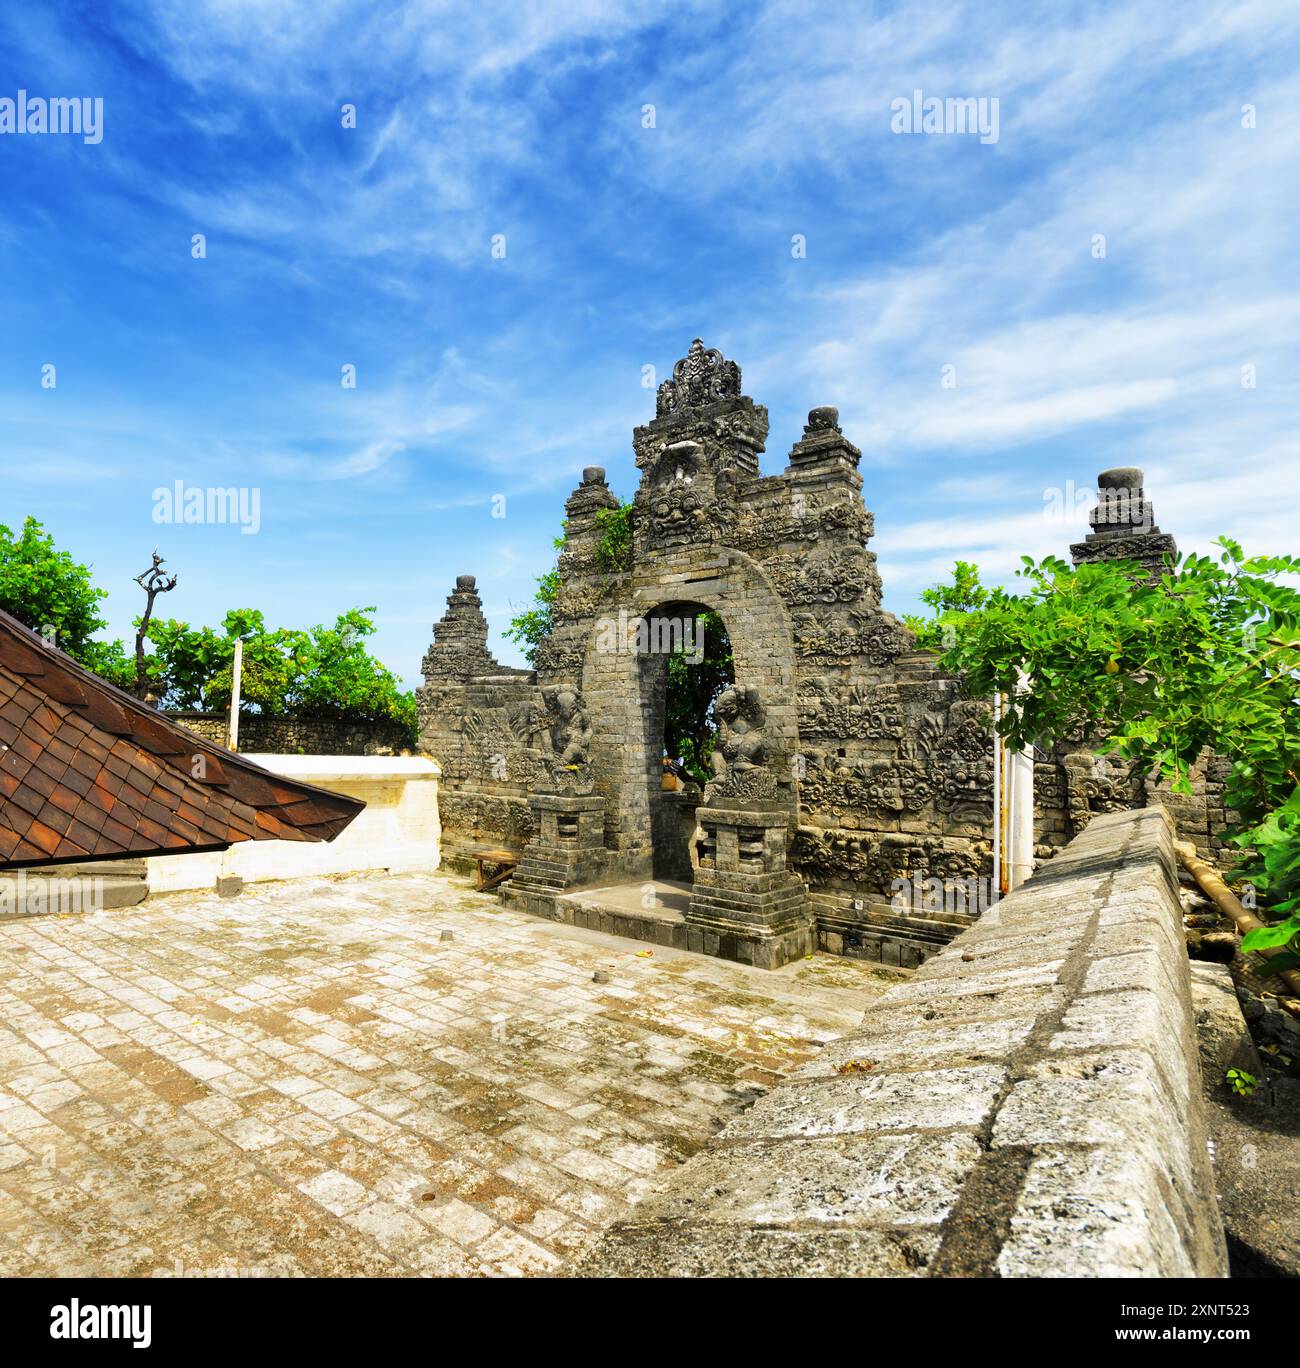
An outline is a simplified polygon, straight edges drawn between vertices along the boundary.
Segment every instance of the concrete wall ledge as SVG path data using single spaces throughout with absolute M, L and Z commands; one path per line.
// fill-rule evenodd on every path
M 427 757 L 247 754 L 247 758 L 270 771 L 362 799 L 367 806 L 332 842 L 248 841 L 222 852 L 174 855 L 148 858 L 147 882 L 151 893 L 214 888 L 219 878 L 236 877 L 248 882 L 383 870 L 394 872 L 431 872 L 439 865 L 441 833 L 438 804 L 439 765 Z
M 603 1238 L 573 1271 L 580 1276 L 921 1276 L 1226 1277 L 1227 1255 L 1214 1193 L 1170 822 L 1162 807 L 1101 816 L 1025 885 L 872 1006 L 859 1027 L 766 1095 Z
M 377 756 L 246 753 L 245 758 L 273 772 L 307 782 L 325 785 L 329 780 L 341 784 L 352 782 L 380 782 L 394 780 L 404 782 L 437 781 L 441 773 L 439 766 L 431 758 L 414 756 Z

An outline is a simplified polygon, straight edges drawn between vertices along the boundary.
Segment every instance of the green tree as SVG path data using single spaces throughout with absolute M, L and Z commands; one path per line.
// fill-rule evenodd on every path
M 718 737 L 718 729 L 713 717 L 713 706 L 722 692 L 734 679 L 732 648 L 721 617 L 710 609 L 699 616 L 704 631 L 702 656 L 685 653 L 683 642 L 668 658 L 668 678 L 665 707 L 664 748 L 669 756 L 682 761 L 689 775 L 702 785 L 711 777 L 709 762 Z
M 414 695 L 401 690 L 397 678 L 365 649 L 364 639 L 375 631 L 370 607 L 347 610 L 330 627 L 318 625 L 308 630 L 267 628 L 261 611 L 239 608 L 224 615 L 221 631 L 173 620 L 153 620 L 147 634 L 155 649 L 148 659 L 150 676 L 167 706 L 182 709 L 222 709 L 230 707 L 235 641 L 242 640 L 241 702 L 264 713 L 367 723 L 396 723 L 406 731 L 409 745 L 414 743 L 417 723 Z
M 953 645 L 960 622 L 965 615 L 978 610 L 988 603 L 991 591 L 981 585 L 978 568 L 972 563 L 959 560 L 955 562 L 952 583 L 935 585 L 922 591 L 920 598 L 932 611 L 930 616 L 902 615 L 902 621 L 916 635 L 918 648 L 942 651 Z
M 1076 735 L 1106 736 L 1105 749 L 1172 780 L 1176 791 L 1189 790 L 1189 769 L 1208 747 L 1231 761 L 1224 802 L 1239 815 L 1233 839 L 1244 855 L 1235 876 L 1250 882 L 1280 922 L 1244 938 L 1243 949 L 1288 944 L 1292 953 L 1267 961 L 1272 969 L 1300 965 L 1296 936 L 1300 931 L 1300 591 L 1285 581 L 1300 572 L 1300 557 L 1246 556 L 1237 542 L 1221 537 L 1218 557 L 1190 555 L 1169 563 L 1155 580 L 1138 564 L 1108 561 L 1071 567 L 1059 559 L 1023 560 L 1027 594 L 993 590 L 975 611 L 961 615 L 955 643 L 943 658 L 944 665 L 962 673 L 966 689 L 981 696 L 1000 691 L 1013 701 L 1001 729 L 1015 744 L 1055 742 Z M 1029 678 L 1022 693 L 1015 688 L 1022 668 Z
M 39 633 L 53 629 L 53 643 L 78 662 L 123 688 L 131 688 L 135 670 L 121 641 L 104 642 L 94 638 L 106 625 L 98 607 L 107 594 L 92 583 L 89 566 L 76 562 L 68 552 L 58 550 L 41 522 L 29 516 L 18 534 L 0 525 L 0 608 Z
M 521 646 L 525 657 L 531 665 L 535 661 L 537 650 L 543 640 L 551 634 L 554 626 L 554 605 L 562 582 L 558 568 L 553 568 L 536 580 L 537 587 L 532 605 L 518 612 L 503 632 L 503 636 Z M 556 539 L 554 545 L 559 549 L 563 549 L 564 541 L 562 537 Z

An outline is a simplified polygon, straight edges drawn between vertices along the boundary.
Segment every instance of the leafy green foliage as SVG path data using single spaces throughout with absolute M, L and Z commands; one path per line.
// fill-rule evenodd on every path
M 959 560 L 954 563 L 953 579 L 950 584 L 939 584 L 922 591 L 920 598 L 932 611 L 931 616 L 903 615 L 902 621 L 916 635 L 918 648 L 939 651 L 947 650 L 955 644 L 957 631 L 961 621 L 969 612 L 977 611 L 988 603 L 991 592 L 980 583 L 978 568 L 972 563 Z
M 0 525 L 0 608 L 39 633 L 54 628 L 54 644 L 78 662 L 123 688 L 131 688 L 134 681 L 134 665 L 120 641 L 104 642 L 92 638 L 106 625 L 98 607 L 107 592 L 94 586 L 88 566 L 76 562 L 68 552 L 58 550 L 40 522 L 29 515 L 18 534 Z
M 553 568 L 537 579 L 537 588 L 532 606 L 517 613 L 503 632 L 503 636 L 521 646 L 525 657 L 530 664 L 534 663 L 538 646 L 554 629 L 554 606 L 562 582 L 558 568 Z M 562 549 L 565 540 L 561 537 L 555 540 L 556 549 Z
M 259 610 L 237 609 L 226 614 L 221 629 L 195 628 L 176 620 L 151 619 L 145 636 L 155 649 L 145 658 L 149 681 L 163 706 L 181 709 L 221 709 L 229 706 L 235 640 L 244 641 L 240 698 L 264 713 L 368 723 L 394 723 L 404 728 L 412 745 L 417 731 L 415 695 L 401 690 L 397 678 L 366 651 L 362 641 L 375 630 L 369 606 L 341 614 L 332 627 L 268 630 Z M 128 692 L 135 690 L 135 663 L 120 640 L 104 642 L 92 638 L 105 625 L 98 606 L 107 593 L 92 584 L 89 568 L 57 548 L 40 523 L 29 516 L 18 536 L 0 525 L 0 608 L 38 631 L 53 625 L 56 645 L 87 668 Z
M 1226 1070 L 1225 1078 L 1232 1091 L 1239 1096 L 1250 1097 L 1258 1086 L 1258 1080 L 1255 1076 L 1244 1070 L 1233 1068 Z
M 631 569 L 632 562 L 633 504 L 621 502 L 617 508 L 598 510 L 595 516 L 596 525 L 601 534 L 594 553 L 597 569 L 604 575 L 625 573 Z
M 1238 871 L 1284 920 L 1280 926 L 1247 934 L 1243 949 L 1292 943 L 1300 928 L 1300 592 L 1287 581 L 1300 572 L 1300 557 L 1246 556 L 1237 542 L 1221 537 L 1219 557 L 1187 555 L 1150 583 L 1142 566 L 1121 561 L 1072 566 L 1056 558 L 1022 560 L 1028 594 L 992 590 L 976 611 L 963 615 L 943 664 L 961 672 L 972 694 L 1001 692 L 1013 700 L 1001 728 L 1014 744 L 1049 744 L 1073 736 L 1107 736 L 1105 749 L 1172 780 L 1176 791 L 1189 791 L 1189 769 L 1207 746 L 1233 762 L 1225 787 L 1225 804 L 1239 815 L 1234 843 L 1248 853 Z M 1015 693 L 1021 669 L 1030 677 L 1026 690 Z
M 371 606 L 342 613 L 331 627 L 319 625 L 308 630 L 266 629 L 263 615 L 255 609 L 237 609 L 226 614 L 220 631 L 173 620 L 153 620 L 147 634 L 155 649 L 147 659 L 151 679 L 166 706 L 182 709 L 224 709 L 230 706 L 235 641 L 242 640 L 241 701 L 265 713 L 366 723 L 396 723 L 405 729 L 412 744 L 417 726 L 413 694 L 401 690 L 395 676 L 367 652 L 362 641 L 374 632 Z
M 711 776 L 709 762 L 719 732 L 713 718 L 713 705 L 722 692 L 734 680 L 732 650 L 721 616 L 708 610 L 700 615 L 704 633 L 702 659 L 693 652 L 688 656 L 683 649 L 674 650 L 668 659 L 668 677 L 665 710 L 664 748 L 670 757 L 681 760 L 689 776 L 703 785 Z
M 92 640 L 85 643 L 74 658 L 85 668 L 126 692 L 134 694 L 136 686 L 136 670 L 134 658 L 119 638 L 110 641 Z
M 525 657 L 530 664 L 534 663 L 538 647 L 554 628 L 554 605 L 562 583 L 557 565 L 538 578 L 533 603 L 516 614 L 503 632 L 505 638 L 521 646 Z M 616 508 L 598 510 L 595 519 L 600 535 L 594 549 L 595 566 L 603 577 L 624 573 L 632 567 L 633 504 L 623 502 Z M 567 526 L 553 542 L 556 553 L 563 553 L 567 543 Z

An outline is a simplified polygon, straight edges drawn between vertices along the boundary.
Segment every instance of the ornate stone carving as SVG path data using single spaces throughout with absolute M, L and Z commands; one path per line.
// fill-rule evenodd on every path
M 742 507 L 737 516 L 734 543 L 738 548 L 749 550 L 795 542 L 814 542 L 833 535 L 864 543 L 874 532 L 873 517 L 847 494 L 822 495 L 806 494 L 796 486 L 788 491 L 789 498 L 763 506 Z
M 1102 472 L 1098 477 L 1098 502 L 1090 515 L 1091 531 L 1083 542 L 1071 545 L 1073 564 L 1119 559 L 1135 561 L 1144 566 L 1153 579 L 1162 572 L 1164 557 L 1178 554 L 1174 537 L 1162 532 L 1155 523 L 1152 505 L 1145 497 L 1143 471 L 1135 467 L 1119 467 Z
M 986 821 L 991 809 L 993 769 L 991 727 L 987 705 L 975 700 L 963 700 L 953 704 L 945 731 L 932 759 L 931 778 L 935 794 L 935 803 L 940 811 L 953 816 Z
M 763 564 L 786 602 L 799 605 L 818 603 L 850 603 L 862 598 L 870 584 L 864 553 L 842 550 L 833 552 L 823 560 L 813 561 L 801 557 L 780 556 L 767 559 Z
M 895 692 L 879 689 L 856 679 L 842 691 L 836 681 L 826 676 L 813 676 L 802 679 L 798 701 L 800 734 L 806 736 L 827 736 L 857 739 L 900 738 L 904 732 L 901 706 Z
M 605 468 L 597 466 L 584 467 L 581 485 L 569 496 L 565 506 L 566 517 L 572 519 L 593 515 L 601 509 L 617 508 L 619 500 L 607 486 Z
M 800 826 L 797 830 L 790 861 L 812 888 L 821 888 L 839 882 L 854 884 L 865 882 L 871 874 L 871 840 L 852 833 L 817 827 Z
M 714 705 L 714 715 L 719 724 L 720 734 L 711 761 L 715 778 L 705 786 L 705 804 L 761 802 L 774 798 L 776 794 L 775 776 L 769 768 L 765 735 L 766 715 L 756 688 L 734 684 L 722 693 Z
M 866 664 L 876 667 L 888 666 L 898 655 L 914 649 L 914 637 L 894 619 L 875 610 L 850 609 L 847 613 L 828 607 L 815 606 L 798 610 L 792 615 L 796 652 L 811 663 L 851 665 L 853 656 L 864 656 Z
M 667 544 L 708 540 L 708 518 L 714 499 L 714 481 L 704 464 L 702 444 L 694 441 L 681 441 L 665 447 L 654 470 L 646 503 L 646 520 L 649 530 L 660 544 Z
M 1069 819 L 1074 832 L 1082 831 L 1097 814 L 1128 810 L 1142 805 L 1145 800 L 1145 787 L 1142 774 L 1131 764 L 1114 755 L 1096 753 L 1090 749 L 1082 749 L 1064 755 L 1063 763 L 1066 779 L 1066 799 Z
M 898 767 L 893 761 L 852 760 L 826 752 L 810 751 L 805 754 L 805 763 L 798 785 L 800 808 L 804 811 L 835 819 L 835 824 L 852 829 L 868 826 L 871 821 L 870 814 L 877 811 L 896 812 L 902 809 Z
M 540 733 L 544 762 L 548 777 L 548 789 L 553 792 L 576 794 L 591 793 L 593 785 L 590 764 L 590 750 L 592 731 L 588 711 L 580 691 L 566 687 L 548 686 L 541 690 L 546 710 L 546 723 Z
M 838 409 L 824 405 L 809 412 L 802 439 L 793 447 L 790 456 L 790 469 L 813 468 L 819 470 L 836 467 L 856 469 L 861 455 L 860 450 L 845 438 L 839 426 Z
M 566 587 L 557 594 L 553 608 L 553 622 L 558 627 L 594 616 L 597 612 L 600 604 L 605 595 L 600 589 L 595 587 L 586 588 Z
M 556 643 L 553 637 L 547 637 L 540 643 L 535 654 L 534 665 L 538 674 L 551 675 L 565 673 L 575 675 L 580 674 L 584 661 L 584 651 L 579 647 L 566 647 Z
M 426 680 L 465 678 L 475 673 L 488 673 L 501 668 L 487 649 L 488 625 L 483 613 L 474 575 L 462 575 L 457 578 L 455 591 L 447 597 L 447 610 L 434 628 L 434 641 L 426 653 L 421 668 Z
M 966 880 L 978 877 L 983 870 L 984 845 L 957 845 L 938 837 L 915 837 L 891 834 L 869 835 L 843 829 L 799 825 L 790 860 L 812 888 L 867 886 L 875 889 L 879 898 L 887 900 L 892 882 L 903 877 L 914 881 L 930 877 L 946 880 Z
M 741 371 L 736 363 L 725 359 L 719 350 L 704 347 L 700 338 L 693 340 L 686 356 L 676 363 L 671 380 L 663 382 L 658 388 L 656 408 L 657 417 L 702 407 L 723 400 L 741 398 Z

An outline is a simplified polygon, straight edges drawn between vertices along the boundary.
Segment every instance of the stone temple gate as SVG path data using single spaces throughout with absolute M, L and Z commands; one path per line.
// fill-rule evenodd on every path
M 633 504 L 631 563 L 613 572 L 600 565 L 601 511 L 619 507 L 600 467 L 589 467 L 565 505 L 566 532 L 551 634 L 539 645 L 533 671 L 503 667 L 491 656 L 474 576 L 460 576 L 422 667 L 421 747 L 442 764 L 444 849 L 452 865 L 503 846 L 523 853 L 503 898 L 542 915 L 768 967 L 822 949 L 913 965 L 971 921 L 991 870 L 992 742 L 986 702 L 968 699 L 897 619 L 883 610 L 857 448 L 842 433 L 834 407 L 814 408 L 780 475 L 760 475 L 768 412 L 742 393 L 740 367 L 696 340 L 657 393 L 656 416 L 632 435 L 641 481 Z M 714 705 L 721 732 L 713 779 L 701 793 L 667 791 L 661 786 L 667 661 L 656 628 L 707 610 L 720 615 L 732 645 L 735 684 Z M 1035 853 L 1050 857 L 1098 812 L 1143 806 L 1155 792 L 1145 778 L 1102 763 L 1081 743 L 1038 758 L 1035 782 Z M 1121 555 L 1156 564 L 1174 541 L 1154 526 L 1136 469 L 1104 473 L 1093 534 L 1071 549 L 1076 561 Z M 1221 783 L 1211 770 L 1189 800 L 1154 794 L 1179 809 L 1180 827 L 1204 846 L 1222 824 Z M 898 892 L 941 885 L 963 895 L 934 902 Z

